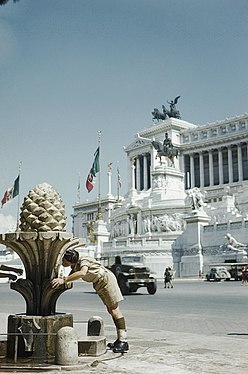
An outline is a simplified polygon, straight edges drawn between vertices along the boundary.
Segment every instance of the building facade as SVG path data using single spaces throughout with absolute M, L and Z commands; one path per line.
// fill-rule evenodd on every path
M 192 276 L 204 271 L 211 262 L 224 261 L 227 257 L 235 261 L 243 256 L 241 252 L 226 253 L 221 249 L 228 231 L 246 245 L 248 225 L 247 211 L 248 207 L 248 156 L 248 113 L 237 117 L 200 126 L 175 118 L 158 121 L 137 133 L 135 139 L 125 149 L 128 165 L 128 190 L 124 200 L 117 200 L 109 195 L 102 203 L 103 209 L 102 221 L 106 223 L 106 229 L 110 236 L 94 236 L 98 243 L 98 253 L 104 256 L 124 252 L 134 252 L 143 255 L 144 261 L 155 272 L 157 277 L 162 277 L 165 266 L 173 266 L 179 276 Z M 97 233 L 96 202 L 75 205 L 73 216 L 75 236 L 90 238 L 89 221 L 95 224 L 94 232 Z M 152 143 L 157 142 L 162 148 L 167 136 L 178 151 L 178 156 L 171 159 L 159 153 Z M 200 193 L 204 203 L 199 209 L 192 206 L 193 191 Z

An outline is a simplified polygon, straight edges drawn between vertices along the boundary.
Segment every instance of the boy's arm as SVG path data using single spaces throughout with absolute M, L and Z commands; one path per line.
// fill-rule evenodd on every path
M 56 288 L 63 284 L 65 284 L 68 282 L 72 282 L 81 278 L 86 275 L 87 271 L 88 271 L 88 267 L 87 266 L 83 266 L 79 271 L 73 272 L 73 269 L 67 277 L 60 278 L 56 278 L 51 281 L 52 288 Z

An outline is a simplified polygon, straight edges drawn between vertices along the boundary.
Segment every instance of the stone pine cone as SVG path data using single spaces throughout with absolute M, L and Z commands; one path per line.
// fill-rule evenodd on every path
M 24 198 L 24 201 L 21 207 L 20 220 L 20 230 L 23 231 L 43 231 L 41 232 L 50 231 L 65 231 L 66 219 L 64 205 L 60 196 L 54 189 L 52 186 L 47 183 L 38 184 L 34 189 L 29 192 L 28 196 Z

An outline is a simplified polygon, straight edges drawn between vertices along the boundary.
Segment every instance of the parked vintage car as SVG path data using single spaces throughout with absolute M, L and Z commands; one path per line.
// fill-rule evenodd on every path
M 206 280 L 209 281 L 219 281 L 224 280 L 228 281 L 231 279 L 231 275 L 227 269 L 223 266 L 219 267 L 214 267 L 209 270 L 206 275 Z

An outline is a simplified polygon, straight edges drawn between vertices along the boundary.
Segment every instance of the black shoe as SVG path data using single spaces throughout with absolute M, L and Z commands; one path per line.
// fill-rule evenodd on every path
M 107 346 L 108 348 L 112 349 L 117 345 L 118 345 L 120 341 L 118 339 L 113 343 L 108 343 Z
M 113 352 L 116 353 L 123 353 L 128 351 L 129 350 L 129 346 L 127 342 L 119 341 L 118 344 L 117 343 L 113 349 Z

